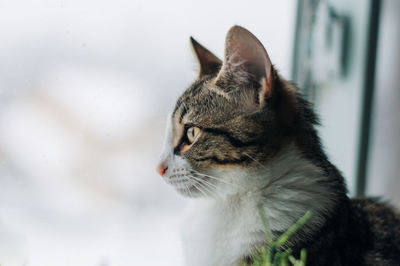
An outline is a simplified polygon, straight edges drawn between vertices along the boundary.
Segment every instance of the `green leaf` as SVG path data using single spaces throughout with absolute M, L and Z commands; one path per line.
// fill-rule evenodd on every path
M 306 265 L 306 251 L 305 249 L 301 249 L 300 257 L 301 265 L 304 266 Z
M 280 247 L 284 245 L 290 238 L 293 234 L 297 232 L 312 216 L 314 212 L 310 211 L 311 210 L 307 211 L 303 217 L 301 218 L 284 233 L 280 236 L 276 242 L 277 246 Z

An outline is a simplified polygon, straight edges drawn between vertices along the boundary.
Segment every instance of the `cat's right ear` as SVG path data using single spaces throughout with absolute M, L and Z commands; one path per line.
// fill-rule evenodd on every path
M 226 38 L 225 47 L 225 56 L 223 65 L 216 79 L 215 83 L 226 92 L 237 92 L 241 102 L 245 103 L 250 109 L 257 110 L 264 105 L 266 99 L 270 98 L 272 90 L 274 74 L 273 66 L 267 53 L 264 47 L 261 43 L 254 35 L 244 28 L 239 26 L 233 26 L 229 31 Z
M 199 77 L 204 77 L 202 76 L 213 74 L 217 74 L 219 71 L 222 65 L 222 61 L 207 49 L 204 47 L 199 43 L 192 37 L 190 37 L 191 42 L 193 49 L 195 53 L 200 66 Z

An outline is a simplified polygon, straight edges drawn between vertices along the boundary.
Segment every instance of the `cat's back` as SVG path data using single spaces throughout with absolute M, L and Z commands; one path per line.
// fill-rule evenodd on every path
M 346 252 L 351 259 L 350 260 L 355 262 L 358 261 L 360 265 L 400 265 L 399 261 L 400 257 L 400 213 L 388 204 L 377 199 L 371 198 L 356 198 L 351 200 L 351 215 L 348 233 L 348 247 Z

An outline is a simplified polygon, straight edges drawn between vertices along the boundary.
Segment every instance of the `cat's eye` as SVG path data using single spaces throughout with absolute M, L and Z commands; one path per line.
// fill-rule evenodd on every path
M 191 145 L 197 138 L 199 133 L 200 133 L 200 129 L 197 127 L 190 127 L 189 129 L 188 127 L 186 134 L 187 134 L 187 138 Z

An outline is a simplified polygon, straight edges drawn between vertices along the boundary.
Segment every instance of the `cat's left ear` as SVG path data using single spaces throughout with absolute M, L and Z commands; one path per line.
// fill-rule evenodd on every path
M 252 101 L 250 104 L 252 108 L 258 108 L 264 104 L 265 100 L 271 96 L 274 73 L 273 67 L 270 59 L 265 49 L 261 43 L 252 33 L 240 26 L 234 26 L 229 31 L 226 38 L 225 49 L 225 55 L 223 65 L 216 79 L 216 84 L 228 93 L 233 89 L 239 93 L 239 95 L 244 96 Z
M 204 77 L 202 76 L 213 74 L 217 74 L 220 69 L 222 65 L 222 61 L 220 59 L 199 43 L 192 37 L 190 37 L 191 43 L 194 51 L 198 60 L 200 66 L 199 77 Z

